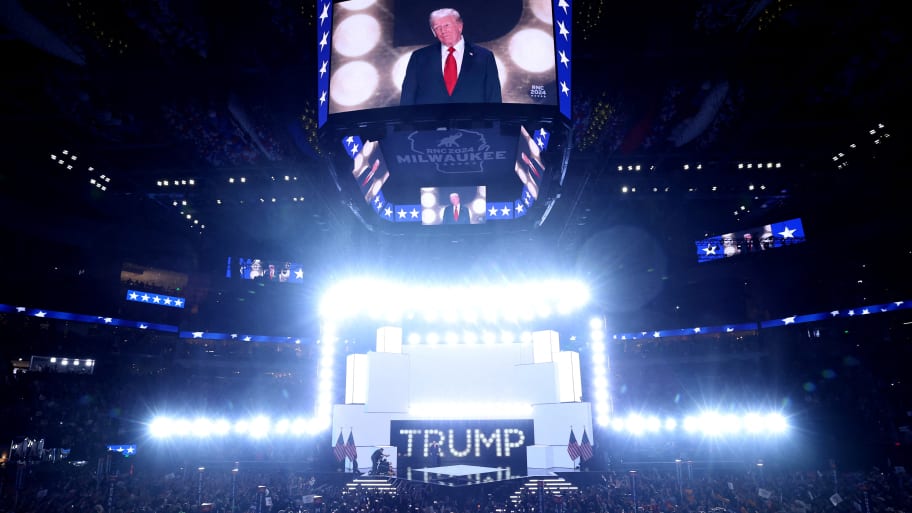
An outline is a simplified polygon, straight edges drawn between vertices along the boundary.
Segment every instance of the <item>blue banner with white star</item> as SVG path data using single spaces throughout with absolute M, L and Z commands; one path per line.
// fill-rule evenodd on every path
M 570 0 L 554 0 L 554 26 L 557 57 L 557 72 L 559 103 L 559 112 L 571 120 L 571 50 L 572 10 Z
M 318 127 L 322 127 L 326 122 L 328 115 L 329 75 L 330 53 L 331 47 L 330 42 L 333 8 L 331 0 L 318 0 L 316 4 L 317 10 L 317 62 L 316 60 L 318 81 L 317 94 Z
M 488 202 L 487 205 L 486 217 L 487 221 L 506 220 L 514 219 L 514 204 L 511 202 Z
M 126 300 L 131 301 L 150 304 L 167 307 L 184 309 L 186 300 L 183 298 L 148 292 L 132 290 L 128 290 L 126 294 Z
M 735 232 L 709 237 L 695 241 L 697 260 L 702 263 L 746 254 L 763 252 L 772 249 L 803 243 L 805 239 L 804 229 L 800 217 L 789 220 L 741 230 Z
M 400 204 L 395 206 L 395 222 L 404 223 L 421 223 L 421 204 Z

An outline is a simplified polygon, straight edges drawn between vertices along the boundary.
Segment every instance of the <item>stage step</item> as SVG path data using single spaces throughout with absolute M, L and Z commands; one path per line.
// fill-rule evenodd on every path
M 358 477 L 347 483 L 343 491 L 343 495 L 352 491 L 359 489 L 368 489 L 386 492 L 392 494 L 396 494 L 396 488 L 392 483 L 390 478 L 367 476 L 362 477 Z
M 561 477 L 553 476 L 542 476 L 540 477 L 531 477 L 527 478 L 520 489 L 510 496 L 509 501 L 515 504 L 521 501 L 523 496 L 533 496 L 538 494 L 539 490 L 539 482 L 543 491 L 547 495 L 554 497 L 558 497 L 569 491 L 578 489 L 577 486 Z

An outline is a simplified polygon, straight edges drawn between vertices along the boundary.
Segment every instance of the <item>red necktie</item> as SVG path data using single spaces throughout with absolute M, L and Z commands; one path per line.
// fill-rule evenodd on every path
M 454 208 L 454 220 L 458 221 L 459 215 L 459 210 L 458 206 Z M 452 57 L 452 54 L 451 55 Z
M 454 55 L 455 48 L 449 46 L 448 53 L 445 63 L 444 70 L 444 80 L 449 95 L 451 96 L 455 87 L 457 79 L 457 67 Z

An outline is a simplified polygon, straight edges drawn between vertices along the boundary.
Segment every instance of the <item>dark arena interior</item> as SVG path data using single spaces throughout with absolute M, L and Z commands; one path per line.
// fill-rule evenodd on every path
M 634 3 L 560 0 L 346 0 L 234 2 L 147 0 L 5 0 L 1 10 L 3 158 L 0 174 L 0 350 L 0 512 L 187 513 L 586 513 L 734 513 L 899 512 L 911 510 L 912 384 L 912 252 L 905 202 L 910 71 L 908 31 L 897 4 L 880 1 L 692 0 Z

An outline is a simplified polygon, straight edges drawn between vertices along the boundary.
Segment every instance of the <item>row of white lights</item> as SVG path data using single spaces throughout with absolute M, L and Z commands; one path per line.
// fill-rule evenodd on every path
M 742 162 L 737 164 L 737 169 L 752 169 L 756 167 L 756 169 L 779 169 L 783 166 L 780 162 L 752 163 L 746 163 Z M 618 165 L 616 169 L 620 172 L 627 171 L 634 171 L 638 172 L 643 170 L 644 166 L 640 164 L 630 164 L 626 165 Z M 685 163 L 681 165 L 683 170 L 702 170 L 703 168 L 701 163 L 695 164 Z M 654 171 L 656 168 L 655 164 L 648 167 L 648 171 Z
M 622 185 L 620 189 L 622 193 L 626 193 L 637 192 L 637 186 Z M 666 186 L 664 187 L 652 187 L 652 192 L 671 192 L 671 186 Z M 765 190 L 766 186 L 761 184 L 759 187 L 752 184 L 750 184 L 746 187 L 749 191 L 753 191 L 758 188 L 761 190 Z M 700 189 L 696 187 L 690 187 L 686 190 L 689 192 L 696 192 Z M 718 192 L 720 188 L 714 185 L 709 188 L 713 192 Z
M 590 330 L 589 334 L 592 368 L 592 401 L 595 412 L 595 420 L 600 425 L 607 425 L 612 411 L 609 386 L 609 373 L 610 363 L 605 342 L 605 331 L 606 325 L 604 319 L 596 317 L 590 320 L 589 325 Z
M 705 412 L 698 415 L 685 417 L 681 419 L 633 414 L 623 417 L 615 417 L 607 424 L 616 432 L 637 436 L 665 434 L 678 432 L 709 437 L 752 435 L 781 435 L 789 430 L 788 420 L 779 413 L 747 413 L 742 415 Z M 159 439 L 176 438 L 215 438 L 231 436 L 245 436 L 255 439 L 274 437 L 316 435 L 328 427 L 328 417 L 310 419 L 302 417 L 273 419 L 264 415 L 233 421 L 223 418 L 211 418 L 205 417 L 187 418 L 160 416 L 153 419 L 148 425 L 148 432 L 151 437 Z M 479 418 L 513 418 L 530 416 L 533 411 L 532 405 L 516 403 L 447 403 L 414 405 L 408 412 L 412 415 L 428 418 L 444 419 Z
M 78 161 L 78 156 L 65 149 L 61 151 L 62 156 L 59 157 L 55 154 L 50 154 L 50 158 L 60 165 L 65 166 L 67 170 L 73 170 L 73 162 Z M 109 176 L 102 174 L 97 179 L 93 177 L 89 179 L 89 183 L 102 191 L 106 191 L 111 179 Z M 91 173 L 95 171 L 94 167 L 88 165 L 87 171 Z
M 527 344 L 532 342 L 532 334 L 529 330 L 518 333 L 507 330 L 501 330 L 497 332 L 490 330 L 483 330 L 479 332 L 473 331 L 464 331 L 460 333 L 453 331 L 447 331 L 442 334 L 432 331 L 422 335 L 416 332 L 409 333 L 405 338 L 408 345 L 417 345 L 423 343 L 431 346 L 440 344 L 449 345 L 456 345 L 460 344 L 473 345 L 479 343 L 489 345 L 500 343 L 505 344 L 511 344 L 517 342 Z
M 233 421 L 223 418 L 214 418 L 199 417 L 191 419 L 187 418 L 174 418 L 163 416 L 154 418 L 148 425 L 148 432 L 151 437 L 160 439 L 186 437 L 200 438 L 200 439 L 217 437 L 236 436 L 245 436 L 255 439 L 260 439 L 273 436 L 294 436 L 315 435 L 329 427 L 329 422 L 301 417 L 273 419 L 263 415 Z
M 157 180 L 156 185 L 160 187 L 179 186 L 192 186 L 196 185 L 195 179 L 176 179 L 172 181 L 166 180 Z
M 442 321 L 451 323 L 484 320 L 490 322 L 506 320 L 530 320 L 536 317 L 549 317 L 555 314 L 568 314 L 587 304 L 590 298 L 590 291 L 583 283 L 571 280 L 545 280 L 523 284 L 506 284 L 499 286 L 441 287 L 411 286 L 369 278 L 360 278 L 344 281 L 335 286 L 324 295 L 320 306 L 321 317 L 326 320 L 338 321 L 343 319 L 364 317 L 391 322 L 419 316 L 431 322 Z M 377 302 L 375 294 L 382 294 L 383 302 Z
M 608 423 L 615 432 L 623 432 L 636 436 L 673 432 L 681 428 L 685 433 L 709 436 L 758 435 L 781 435 L 790 429 L 787 419 L 779 413 L 765 413 L 751 412 L 744 414 L 739 414 L 712 412 L 705 412 L 698 415 L 684 417 L 681 421 L 671 417 L 662 419 L 657 416 L 647 416 L 636 414 L 614 417 Z
M 238 178 L 230 177 L 227 180 L 229 184 L 233 184 L 237 182 L 240 183 L 246 183 L 247 181 L 246 177 L 242 177 L 244 176 Z M 295 181 L 299 180 L 297 176 L 288 175 L 283 176 L 285 182 Z M 276 176 L 271 176 L 271 181 L 277 181 Z
M 94 361 L 90 359 L 87 359 L 81 362 L 80 359 L 72 359 L 64 358 L 50 357 L 50 363 L 55 364 L 59 363 L 62 366 L 67 366 L 71 364 L 75 367 L 82 365 L 86 367 L 91 367 L 94 365 Z
M 192 214 L 188 213 L 181 209 L 179 214 L 192 223 L 190 226 L 192 228 L 198 228 L 202 230 L 206 228 L 205 224 L 201 224 L 199 218 L 194 218 Z M 179 202 L 175 200 L 172 203 L 172 205 L 179 208 L 188 207 L 189 204 L 187 200 L 182 200 Z
M 302 196 L 292 196 L 291 198 L 292 202 L 304 202 L 305 198 Z M 282 201 L 276 197 L 272 197 L 270 201 L 272 203 L 276 203 Z M 217 205 L 222 205 L 226 202 L 220 199 L 217 199 L 216 202 Z M 261 197 L 259 200 L 260 203 L 266 203 L 266 199 Z M 245 204 L 245 200 L 238 200 L 238 204 Z

